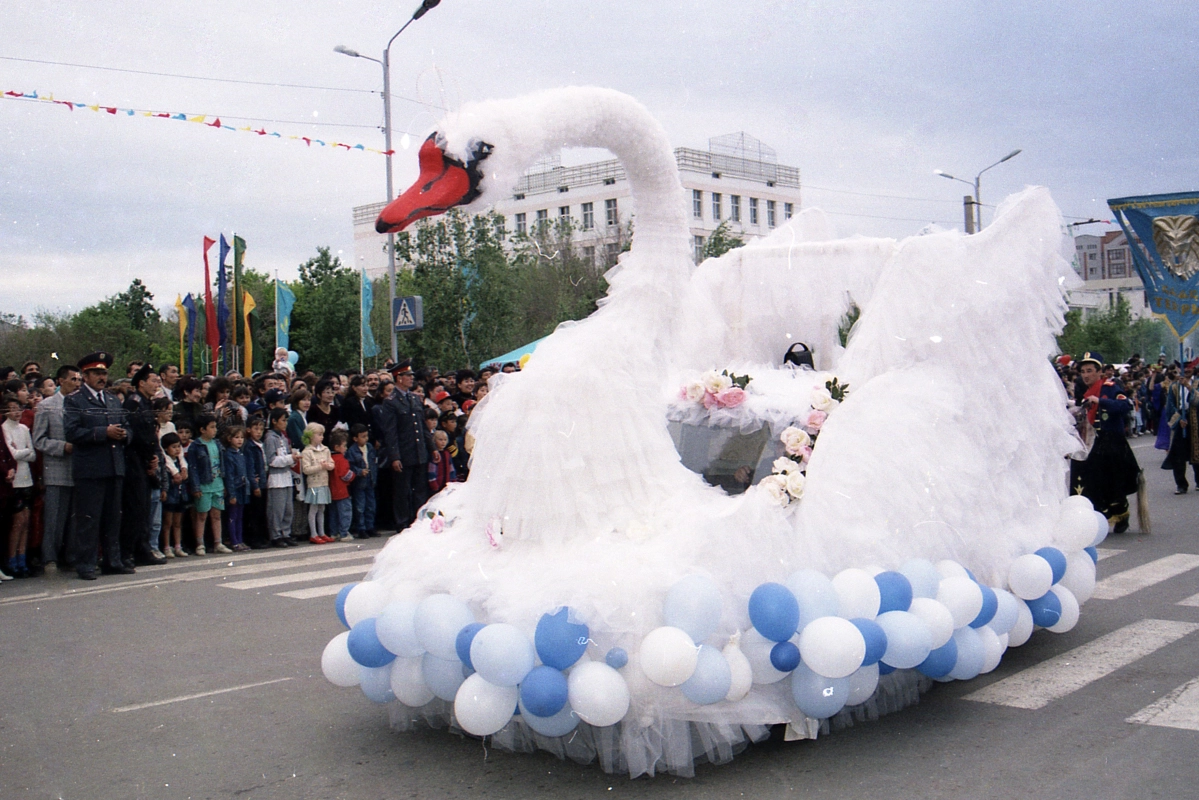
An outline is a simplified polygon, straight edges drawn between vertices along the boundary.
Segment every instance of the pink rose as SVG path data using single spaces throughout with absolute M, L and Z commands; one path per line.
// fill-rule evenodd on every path
M 444 518 L 439 515 L 433 518 L 430 524 L 431 533 L 438 534 L 444 530 Z
M 810 459 L 812 453 L 812 449 L 809 445 L 802 448 L 800 455 L 802 464 L 807 464 Z
M 705 392 L 702 401 L 705 409 L 709 410 L 718 405 L 717 396 L 710 392 Z
M 725 408 L 733 408 L 742 404 L 746 398 L 746 394 L 744 390 L 738 387 L 733 386 L 718 393 L 715 397 L 715 401 L 717 406 Z
M 807 430 L 812 433 L 816 433 L 820 431 L 828 416 L 827 412 L 819 410 L 813 410 L 809 416 L 806 425 Z

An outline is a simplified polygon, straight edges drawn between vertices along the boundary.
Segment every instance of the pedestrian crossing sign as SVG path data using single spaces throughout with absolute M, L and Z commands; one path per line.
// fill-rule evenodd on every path
M 409 332 L 423 329 L 423 305 L 421 296 L 406 296 L 393 299 L 392 314 L 394 329 L 398 332 Z

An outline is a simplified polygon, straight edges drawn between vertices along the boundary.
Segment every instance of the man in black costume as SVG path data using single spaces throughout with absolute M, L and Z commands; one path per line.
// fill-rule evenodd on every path
M 1114 533 L 1123 533 L 1128 530 L 1130 513 L 1127 496 L 1138 492 L 1141 470 L 1125 436 L 1126 417 L 1133 410 L 1133 403 L 1117 380 L 1102 378 L 1103 362 L 1098 353 L 1085 353 L 1079 364 L 1079 375 L 1087 388 L 1078 401 L 1086 415 L 1088 426 L 1094 430 L 1094 440 L 1086 461 L 1071 461 L 1071 489 L 1089 499 L 1097 511 L 1103 513 L 1114 526 Z

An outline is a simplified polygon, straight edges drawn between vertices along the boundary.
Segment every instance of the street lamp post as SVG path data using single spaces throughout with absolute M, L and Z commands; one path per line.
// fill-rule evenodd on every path
M 441 0 L 423 0 L 420 6 L 411 17 L 389 40 L 380 60 L 366 55 L 343 45 L 337 45 L 333 51 L 352 57 L 367 59 L 381 65 L 383 73 L 383 85 L 385 156 L 387 203 L 394 199 L 392 164 L 392 143 L 390 73 L 390 48 L 397 37 L 411 24 L 439 4 Z M 389 233 L 387 237 L 389 280 L 388 325 L 390 333 L 390 351 L 392 362 L 398 361 L 398 349 L 397 336 L 391 315 L 396 295 L 396 269 L 394 243 L 394 233 Z
M 979 232 L 982 228 L 981 217 L 981 206 L 980 183 L 981 175 L 992 168 L 1013 158 L 1023 151 L 1017 148 L 993 164 L 980 171 L 972 182 L 964 179 L 957 178 L 939 169 L 934 170 L 934 174 L 949 179 L 972 185 L 974 190 L 973 198 L 965 198 L 967 206 L 972 202 L 974 206 L 976 227 Z

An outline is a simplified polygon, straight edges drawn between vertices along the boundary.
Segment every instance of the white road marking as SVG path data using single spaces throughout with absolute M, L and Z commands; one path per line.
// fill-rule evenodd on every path
M 41 593 L 25 594 L 0 599 L 0 605 L 15 603 L 26 602 L 47 598 L 51 596 L 49 592 L 39 592 Z
M 1101 561 L 1114 556 L 1127 552 L 1123 549 L 1105 548 L 1097 548 L 1098 560 Z
M 254 589 L 290 583 L 308 582 L 354 574 L 363 574 L 368 571 L 369 566 L 363 565 L 288 574 L 219 584 L 224 588 L 244 590 Z
M 1199 594 L 1196 594 L 1178 602 L 1177 605 L 1193 607 L 1199 607 Z
M 1199 678 L 1195 678 L 1172 691 L 1156 702 L 1142 709 L 1125 720 L 1128 723 L 1149 725 L 1199 731 Z
M 164 700 L 113 708 L 111 712 L 122 713 L 170 704 L 222 694 L 279 683 L 292 680 L 291 676 L 272 680 L 215 690 L 172 698 Z
M 1101 580 L 1096 584 L 1092 598 L 1107 600 L 1118 599 L 1199 567 L 1199 555 L 1186 553 L 1176 553 L 1115 574 Z
M 1026 709 L 1039 709 L 1199 629 L 1199 624 L 1185 622 L 1146 619 L 1128 625 L 1072 650 L 1028 668 L 965 696 L 969 700 Z
M 346 583 L 340 582 L 339 583 L 277 593 L 277 596 L 303 600 L 336 595 Z

